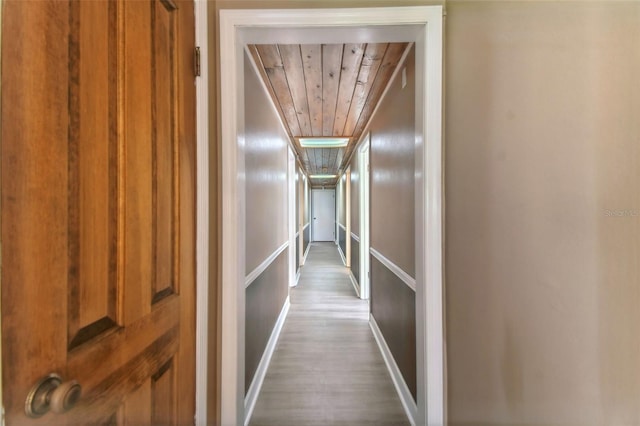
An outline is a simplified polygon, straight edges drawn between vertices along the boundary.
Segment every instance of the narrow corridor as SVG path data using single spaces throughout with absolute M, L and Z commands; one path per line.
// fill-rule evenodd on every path
M 257 401 L 250 424 L 254 426 L 359 425 L 409 425 L 408 421 L 368 323 L 368 302 L 358 298 L 335 245 L 329 243 L 312 243 L 306 264 L 302 269 L 298 286 L 291 289 L 291 307 Z

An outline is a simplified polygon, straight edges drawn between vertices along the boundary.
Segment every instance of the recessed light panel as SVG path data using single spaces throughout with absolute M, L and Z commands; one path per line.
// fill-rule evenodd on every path
M 313 179 L 328 179 L 337 177 L 337 175 L 335 174 L 320 174 L 316 175 L 310 175 L 310 178 Z
M 347 147 L 350 138 L 338 138 L 328 137 L 308 138 L 297 138 L 302 148 L 332 148 Z

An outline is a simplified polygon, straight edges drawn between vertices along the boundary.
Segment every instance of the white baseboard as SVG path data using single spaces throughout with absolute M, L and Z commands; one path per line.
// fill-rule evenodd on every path
M 311 242 L 309 242 L 305 251 L 303 255 L 303 256 L 302 260 L 301 265 L 304 265 L 306 262 L 307 256 L 309 252 L 311 244 Z
M 336 244 L 338 248 L 339 253 L 342 259 L 344 265 L 346 266 L 347 263 L 346 260 L 345 254 L 343 253 L 341 248 L 339 244 Z
M 382 334 L 372 314 L 370 316 L 369 324 L 380 350 L 390 374 L 399 397 L 411 424 L 414 426 L 416 425 L 417 411 L 417 405 L 404 379 Z
M 245 415 L 244 426 L 248 425 L 253 411 L 268 368 L 278 340 L 287 315 L 290 307 L 290 300 L 288 296 L 276 322 L 268 342 L 253 379 L 245 397 L 244 406 L 245 404 Z
M 358 297 L 361 298 L 360 287 L 356 279 L 351 270 L 349 270 L 349 277 L 354 288 Z

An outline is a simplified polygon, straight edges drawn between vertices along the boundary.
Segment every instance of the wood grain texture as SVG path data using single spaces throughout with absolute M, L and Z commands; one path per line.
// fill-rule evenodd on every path
M 344 46 L 338 97 L 336 108 L 333 135 L 338 136 L 347 135 L 344 131 L 347 118 L 354 95 L 357 80 L 364 53 L 365 44 L 347 44 Z
M 310 121 L 309 106 L 302 59 L 300 45 L 278 45 L 288 83 L 290 92 L 300 128 L 300 135 L 308 135 L 312 133 L 312 129 Z
M 257 49 L 260 55 L 265 70 L 271 85 L 284 115 L 286 123 L 290 130 L 291 136 L 302 136 L 297 114 L 285 72 L 283 63 L 277 45 L 256 45 Z
M 299 158 L 308 174 L 334 174 L 347 167 L 343 162 L 349 157 L 370 119 L 406 48 L 409 43 L 395 43 L 357 44 L 258 45 L 248 45 L 249 50 L 277 107 L 290 136 L 302 136 L 349 137 L 350 141 L 345 150 L 316 152 L 312 149 L 305 149 L 293 141 Z M 326 180 L 312 180 L 312 186 L 326 184 Z M 333 179 L 328 182 L 332 185 L 337 181 Z
M 353 134 L 370 91 L 376 78 L 377 73 L 388 45 L 387 43 L 376 43 L 367 45 L 359 72 L 351 106 L 345 125 L 344 134 Z
M 371 116 L 391 78 L 404 52 L 407 47 L 407 43 L 390 43 L 385 53 L 375 79 L 372 85 L 354 131 L 354 135 L 360 135 L 367 124 Z
M 195 347 L 195 96 L 192 63 L 194 41 L 193 2 L 183 1 L 177 6 L 169 1 L 133 2 L 116 0 L 100 2 L 62 1 L 3 2 L 2 99 L 2 348 L 4 402 L 7 424 L 188 424 L 194 420 Z M 76 407 L 64 415 L 48 414 L 34 423 L 24 415 L 24 400 L 30 387 L 41 377 L 53 372 L 78 381 L 84 389 Z M 172 359 L 171 387 L 164 381 L 157 395 L 163 410 L 152 417 L 152 406 L 145 386 Z M 152 305 L 154 275 L 165 277 L 173 291 Z M 155 293 L 168 287 L 160 284 Z
M 323 105 L 322 96 L 323 87 L 322 82 L 322 45 L 300 45 L 304 69 L 305 83 L 309 108 L 310 117 L 312 132 L 306 136 L 322 136 L 323 123 L 322 106 Z
M 333 130 L 336 111 L 337 99 L 341 74 L 343 45 L 333 45 L 327 44 L 322 46 L 322 74 L 323 90 L 322 94 L 323 100 L 323 136 L 333 136 Z
M 178 178 L 176 174 L 178 170 L 177 157 L 178 138 L 177 131 L 178 123 L 177 86 L 178 82 L 177 67 L 177 15 L 170 3 L 153 2 L 151 13 L 151 56 L 152 154 L 153 239 L 152 303 L 156 303 L 163 298 L 175 292 L 177 259 L 176 252 L 176 225 L 178 204 L 176 194 Z
M 403 56 L 405 51 L 413 46 L 413 44 L 405 43 L 390 43 L 386 51 L 381 64 L 378 70 L 376 77 L 368 94 L 364 107 L 363 107 L 354 130 L 353 129 L 354 139 L 358 140 L 362 135 L 373 116 L 374 112 L 380 101 L 385 90 L 391 83 L 391 79 Z M 345 158 L 348 158 L 356 147 L 354 143 L 348 146 Z M 411 88 L 406 90 L 413 90 Z
M 69 348 L 73 348 L 96 336 L 117 323 L 116 235 L 117 231 L 117 178 L 116 174 L 117 160 L 116 105 L 117 95 L 117 54 L 114 3 L 94 2 L 80 8 L 77 3 L 70 4 L 69 82 L 69 131 L 68 135 L 69 187 L 68 207 L 69 211 Z M 80 59 L 89 56 L 94 59 L 92 64 Z M 94 22 L 93 26 L 80 25 L 82 21 Z M 83 142 L 88 140 L 97 141 L 91 144 Z
M 68 62 L 69 3 L 3 1 L 2 22 L 2 150 L 1 154 L 2 192 L 1 228 L 2 252 L 2 323 L 3 403 L 8 424 L 37 424 L 24 417 L 24 400 L 32 384 L 51 371 L 61 371 L 65 368 L 67 327 L 64 310 L 46 308 L 67 305 L 68 245 L 68 221 L 67 190 L 68 184 L 67 149 L 69 118 L 67 113 L 69 71 Z M 48 40 L 64 40 L 66 43 L 48 43 Z M 50 111 L 63 111 L 55 115 Z
M 283 123 L 287 123 L 286 118 L 283 111 L 281 106 L 280 101 L 275 94 L 274 89 L 270 82 L 263 62 L 257 47 L 256 45 L 248 45 L 247 48 L 258 70 L 266 88 L 270 95 L 281 119 Z M 291 135 L 291 130 L 289 126 L 285 126 L 290 137 Z
M 334 243 L 312 243 L 307 262 L 302 269 L 299 285 L 291 290 L 291 308 L 263 384 L 250 424 L 254 426 L 343 425 L 372 425 L 383 426 L 409 424 L 379 350 L 368 324 L 368 302 L 357 298 L 348 276 L 348 269 L 343 266 Z
M 124 185 L 124 222 L 130 231 L 125 231 L 123 244 L 127 249 L 127 261 L 124 266 L 124 283 L 133 282 L 148 284 L 138 286 L 132 285 L 123 287 L 124 315 L 124 324 L 129 325 L 151 311 L 153 268 L 153 194 L 152 190 L 153 182 L 152 170 L 153 156 L 151 140 L 152 122 L 151 81 L 151 8 L 139 2 L 123 2 L 123 12 L 128 22 L 123 29 L 124 40 L 138 39 L 134 46 L 124 45 L 124 71 L 122 84 L 124 92 L 123 107 L 126 112 L 126 119 L 123 119 L 124 143 L 123 161 Z

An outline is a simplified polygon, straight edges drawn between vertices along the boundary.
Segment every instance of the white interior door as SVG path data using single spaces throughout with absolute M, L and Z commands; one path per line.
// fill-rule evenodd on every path
M 313 241 L 334 241 L 335 237 L 335 190 L 319 189 L 312 189 L 312 231 Z

